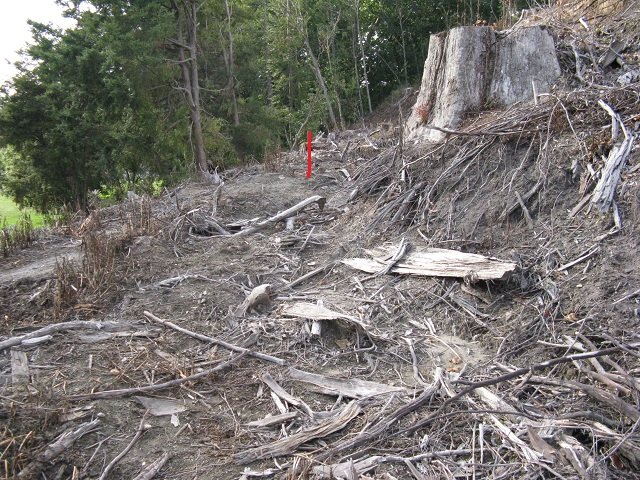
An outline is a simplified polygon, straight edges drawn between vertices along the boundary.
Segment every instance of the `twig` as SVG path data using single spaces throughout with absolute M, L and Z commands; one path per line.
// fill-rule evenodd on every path
M 410 247 L 410 245 L 403 236 L 396 250 L 386 265 L 380 270 L 374 274 L 374 277 L 382 276 L 387 274 L 400 260 L 402 260 L 406 253 Z
M 558 272 L 563 271 L 581 262 L 590 258 L 594 255 L 599 252 L 600 248 L 596 246 L 590 251 L 584 255 L 568 263 L 563 265 L 557 269 Z
M 144 414 L 140 422 L 138 429 L 136 433 L 132 439 L 122 452 L 112 459 L 112 461 L 107 465 L 98 480 L 105 480 L 108 476 L 110 472 L 117 463 L 130 451 L 133 446 L 142 435 L 151 427 L 149 424 L 145 424 L 146 416 L 147 418 L 148 411 L 144 413 Z
M 154 392 L 179 385 L 202 378 L 224 369 L 241 359 L 247 354 L 244 352 L 215 367 L 193 375 L 158 384 L 141 387 L 136 387 L 124 389 L 111 390 L 96 392 L 88 394 L 82 394 L 72 395 L 66 398 L 72 401 L 106 399 L 124 397 L 140 393 Z
M 330 263 L 315 269 L 285 285 L 285 288 L 293 288 L 311 278 L 335 266 L 336 262 L 330 262 Z
M 139 474 L 132 480 L 150 480 L 159 472 L 170 457 L 169 452 L 164 452 L 162 456 L 150 464 Z
M 246 348 L 231 344 L 219 339 L 194 332 L 186 329 L 166 320 L 161 319 L 150 312 L 144 310 L 143 314 L 148 319 L 162 324 L 170 328 L 202 341 L 211 343 L 236 352 L 247 354 L 256 358 L 280 365 L 286 365 L 286 361 L 282 359 L 266 354 L 255 352 Z
M 529 228 L 533 230 L 534 226 L 533 221 L 529 212 L 522 197 L 521 196 L 518 191 L 514 191 L 515 195 L 518 202 L 523 212 L 526 221 Z
M 402 433 L 412 433 L 432 422 L 445 407 L 462 398 L 468 394 L 479 388 L 494 385 L 526 375 L 534 371 L 540 371 L 556 365 L 581 360 L 609 355 L 624 350 L 622 346 L 618 346 L 596 351 L 587 352 L 560 357 L 536 364 L 529 367 L 521 368 L 504 375 L 478 382 L 472 384 L 455 395 L 447 399 L 440 407 L 425 418 L 409 428 L 396 433 L 396 435 Z M 628 345 L 625 348 L 640 348 L 640 342 Z
M 635 296 L 640 295 L 640 289 L 638 289 L 624 296 L 617 300 L 612 303 L 614 305 L 631 298 Z

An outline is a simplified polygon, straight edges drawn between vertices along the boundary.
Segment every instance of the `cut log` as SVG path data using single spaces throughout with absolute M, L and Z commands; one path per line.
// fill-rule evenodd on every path
M 515 270 L 517 264 L 475 254 L 465 253 L 453 250 L 434 248 L 412 250 L 403 259 L 391 268 L 390 273 L 417 275 L 426 276 L 449 277 L 463 278 L 472 282 L 478 280 L 504 279 Z M 371 273 L 375 273 L 381 270 L 386 264 L 385 257 L 394 251 L 394 247 L 383 247 L 367 251 L 373 258 L 357 258 L 346 259 L 341 262 L 355 269 Z
M 518 29 L 506 35 L 487 27 L 460 27 L 430 37 L 428 56 L 425 65 L 421 89 L 414 108 L 405 126 L 405 137 L 407 141 L 416 140 L 439 141 L 445 137 L 447 129 L 455 129 L 459 127 L 466 113 L 474 110 L 508 106 L 514 103 L 532 99 L 535 93 L 546 93 L 561 74 L 552 37 L 544 28 L 536 26 Z

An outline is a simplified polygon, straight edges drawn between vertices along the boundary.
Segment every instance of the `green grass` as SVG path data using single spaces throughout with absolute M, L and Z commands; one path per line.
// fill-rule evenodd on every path
M 22 212 L 26 211 L 30 215 L 34 227 L 39 227 L 43 226 L 44 222 L 43 216 L 32 209 L 27 209 L 21 210 L 10 198 L 0 195 L 0 225 L 5 217 L 7 226 L 14 225 L 18 220 Z

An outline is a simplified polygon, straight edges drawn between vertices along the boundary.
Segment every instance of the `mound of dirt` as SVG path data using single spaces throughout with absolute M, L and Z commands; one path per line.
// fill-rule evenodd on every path
M 223 186 L 189 183 L 157 198 L 140 197 L 96 212 L 63 235 L 42 235 L 33 247 L 1 261 L 0 283 L 0 473 L 9 478 L 470 478 L 632 478 L 640 467 L 640 362 L 640 271 L 638 264 L 640 205 L 640 156 L 634 131 L 640 118 L 639 83 L 624 85 L 616 79 L 637 67 L 638 46 L 629 42 L 619 57 L 624 67 L 596 66 L 610 36 L 624 38 L 640 16 L 637 7 L 606 17 L 607 29 L 587 35 L 579 20 L 550 22 L 564 69 L 562 87 L 538 102 L 474 114 L 442 143 L 407 145 L 396 128 L 381 126 L 387 120 L 397 121 L 397 99 L 369 125 L 316 140 L 313 178 L 307 181 L 305 153 L 284 153 L 276 164 L 227 172 Z M 610 209 L 602 214 L 593 201 L 601 180 L 626 137 L 633 140 L 621 167 Z M 479 264 L 504 266 L 499 275 L 479 280 Z M 611 138 L 615 120 L 625 125 L 626 135 Z M 364 271 L 358 265 L 380 265 L 380 269 Z

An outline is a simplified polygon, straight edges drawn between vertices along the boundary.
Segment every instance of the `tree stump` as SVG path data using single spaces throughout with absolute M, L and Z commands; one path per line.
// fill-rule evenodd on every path
M 532 99 L 535 91 L 539 93 L 547 92 L 560 75 L 560 70 L 553 40 L 545 28 L 537 26 L 522 28 L 507 33 L 497 32 L 490 27 L 458 27 L 446 32 L 431 36 L 420 92 L 413 110 L 405 126 L 405 137 L 409 140 L 441 141 L 446 134 L 427 126 L 449 129 L 458 129 L 466 113 L 471 111 L 506 106 L 518 102 Z

